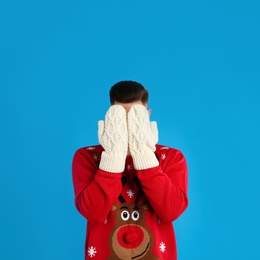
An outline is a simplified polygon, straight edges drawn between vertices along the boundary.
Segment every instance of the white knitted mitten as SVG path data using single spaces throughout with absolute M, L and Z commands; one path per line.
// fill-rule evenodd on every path
M 127 125 L 126 116 L 126 110 L 122 106 L 118 105 L 114 105 L 109 108 L 106 114 L 105 121 L 98 121 L 98 138 L 100 143 L 104 149 L 101 156 L 101 160 L 99 166 L 99 168 L 107 172 L 120 173 L 124 171 L 126 155 L 127 155 L 128 143 Z
M 136 170 L 146 169 L 154 167 L 159 165 L 159 163 L 154 152 L 156 150 L 155 145 L 158 141 L 158 137 L 157 122 L 150 122 L 148 112 L 145 106 L 137 104 L 132 106 L 128 113 L 128 127 L 129 149 L 132 156 L 134 165 Z

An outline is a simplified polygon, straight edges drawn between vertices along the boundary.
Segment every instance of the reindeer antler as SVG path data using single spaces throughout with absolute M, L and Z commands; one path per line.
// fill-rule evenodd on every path
M 124 175 L 121 179 L 122 185 L 123 188 L 127 182 L 127 179 Z M 121 203 L 122 203 L 126 202 L 121 193 L 118 198 Z

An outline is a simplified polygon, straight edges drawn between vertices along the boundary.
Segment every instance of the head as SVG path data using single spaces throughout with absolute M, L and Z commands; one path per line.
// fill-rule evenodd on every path
M 118 104 L 123 106 L 126 110 L 128 112 L 132 105 L 137 104 L 141 104 L 145 106 L 146 107 L 148 107 L 148 98 L 149 94 L 147 90 L 144 86 L 137 82 L 128 80 L 129 81 L 121 81 L 112 86 L 110 90 L 110 101 L 111 105 L 113 105 Z

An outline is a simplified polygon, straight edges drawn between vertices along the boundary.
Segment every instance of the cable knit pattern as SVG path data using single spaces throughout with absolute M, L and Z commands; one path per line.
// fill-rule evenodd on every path
M 99 168 L 103 170 L 108 172 L 119 173 L 124 171 L 126 155 L 127 155 L 128 141 L 127 127 L 126 114 L 126 110 L 122 106 L 118 105 L 114 105 L 109 108 L 106 114 L 105 121 L 100 120 L 98 123 L 98 135 L 99 141 L 105 151 L 102 152 Z
M 145 106 L 137 104 L 132 106 L 128 114 L 127 123 L 128 121 L 128 130 L 129 146 L 130 152 L 133 158 L 134 165 L 136 170 L 146 169 L 154 167 L 160 165 L 154 153 L 155 149 L 155 145 L 158 141 L 158 137 L 157 122 L 150 122 L 148 112 Z

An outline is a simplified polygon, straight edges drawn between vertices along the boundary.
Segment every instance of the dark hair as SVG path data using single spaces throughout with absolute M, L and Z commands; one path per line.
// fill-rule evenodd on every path
M 144 87 L 144 86 L 137 82 L 128 80 L 129 81 L 121 81 L 113 85 L 110 90 L 110 103 L 113 104 L 117 101 L 117 102 L 124 103 L 131 103 L 136 101 L 140 101 L 144 104 L 148 103 L 148 97 L 149 93 L 148 92 Z

